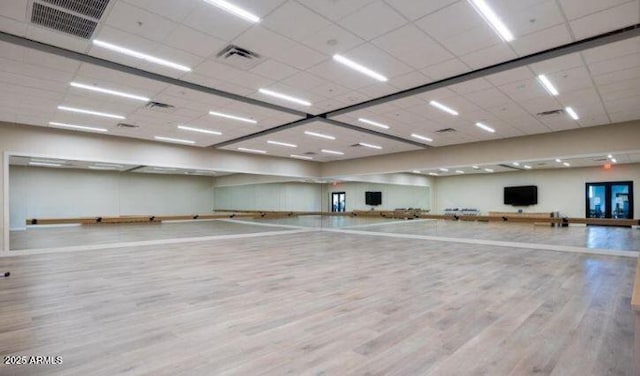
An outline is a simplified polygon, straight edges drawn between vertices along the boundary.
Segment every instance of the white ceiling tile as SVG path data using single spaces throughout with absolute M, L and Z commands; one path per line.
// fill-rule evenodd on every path
M 202 0 L 183 0 L 179 1 L 171 0 L 123 0 L 128 3 L 138 7 L 170 19 L 176 22 L 182 21 Z
M 412 88 L 426 84 L 432 81 L 430 78 L 418 71 L 414 71 L 406 74 L 394 77 L 390 84 L 396 88 L 400 90 L 404 90 Z
M 377 1 L 364 7 L 339 21 L 341 25 L 365 40 L 371 40 L 392 30 L 398 28 L 407 23 L 405 19 L 392 8 L 381 1 Z
M 470 71 L 469 67 L 465 63 L 458 59 L 453 59 L 444 62 L 427 67 L 420 71 L 435 80 L 439 80 L 451 77 Z
M 271 59 L 268 59 L 261 63 L 251 70 L 252 73 L 258 74 L 264 77 L 268 78 L 273 81 L 278 81 L 284 79 L 293 75 L 300 71 L 285 64 L 276 61 Z
M 287 49 L 281 52 L 276 59 L 277 60 L 301 70 L 305 70 L 328 59 L 328 56 L 322 54 L 311 49 L 300 43 L 295 43 Z
M 457 1 L 458 0 L 432 0 L 426 1 L 404 0 L 386 0 L 387 3 L 394 8 L 408 19 L 414 21 L 424 16 L 437 11 Z
M 439 63 L 453 58 L 453 55 L 438 44 L 418 28 L 411 24 L 405 26 L 390 32 L 372 41 L 372 43 L 414 68 L 419 69 Z
M 569 20 L 572 20 L 583 17 L 587 15 L 595 13 L 629 2 L 629 0 L 559 0 L 563 10 Z
M 15 35 L 24 36 L 27 30 L 27 23 L 19 21 L 6 17 L 0 16 L 0 30 L 5 32 L 10 33 Z
M 640 19 L 640 3 L 637 1 L 632 1 L 621 5 L 583 17 L 570 22 L 571 28 L 576 38 L 582 39 L 638 23 Z
M 26 14 L 28 1 L 26 0 L 13 0 L 11 1 L 4 1 L 0 2 L 0 14 L 4 17 L 10 18 L 19 21 L 23 21 L 23 22 L 27 20 Z
M 302 41 L 302 43 L 311 48 L 327 55 L 332 55 L 338 53 L 343 53 L 365 42 L 364 40 L 358 37 L 341 27 L 335 24 L 331 24 L 331 25 L 312 34 Z
M 129 33 L 135 34 L 148 39 L 160 42 L 164 40 L 177 26 L 177 24 L 163 17 L 128 4 L 124 2 L 116 2 L 108 15 L 103 21 L 108 25 Z
M 640 53 L 635 53 L 616 58 L 595 63 L 589 64 L 589 68 L 592 74 L 599 75 L 621 70 L 640 67 Z
M 566 44 L 571 43 L 572 39 L 566 24 L 562 24 L 553 27 L 522 36 L 512 42 L 511 45 L 518 55 L 523 56 L 548 49 L 554 47 Z
M 533 0 L 521 1 L 499 0 L 491 0 L 492 7 L 514 35 L 517 41 L 523 36 L 565 23 L 564 18 L 555 0 Z
M 432 37 L 439 41 L 443 41 L 473 29 L 486 26 L 482 18 L 467 1 L 459 1 L 451 5 L 446 7 L 423 18 L 415 22 L 416 25 L 426 32 Z
M 257 53 L 262 56 L 272 58 L 277 57 L 284 51 L 290 48 L 294 43 L 293 41 L 269 30 L 259 25 L 255 25 L 232 42 L 234 44 L 242 48 L 250 50 Z
M 583 51 L 582 54 L 588 64 L 599 62 L 631 54 L 640 53 L 640 37 L 636 37 L 630 39 Z
M 56 32 L 46 28 L 37 26 L 33 24 L 28 24 L 25 36 L 29 39 L 36 40 L 48 44 L 65 48 L 70 50 L 85 53 L 90 43 L 90 42 L 84 39 L 73 36 L 60 32 Z
M 533 73 L 526 67 L 517 68 L 494 74 L 487 76 L 486 79 L 494 85 L 497 86 L 503 85 L 508 83 L 526 80 L 533 79 L 534 77 Z
M 299 72 L 286 79 L 280 82 L 286 85 L 300 90 L 308 91 L 315 88 L 326 83 L 327 82 L 318 77 L 306 72 Z
M 460 57 L 461 60 L 474 69 L 482 68 L 513 59 L 517 57 L 508 45 L 501 43 Z
M 348 15 L 377 0 L 358 0 L 336 1 L 301 0 L 297 1 L 302 4 L 329 19 L 336 21 Z
M 483 78 L 479 78 L 461 83 L 448 86 L 448 88 L 452 90 L 458 94 L 463 95 L 485 90 L 488 89 L 493 88 L 492 84 Z
M 266 17 L 263 21 L 264 26 L 279 34 L 298 41 L 302 41 L 317 31 L 324 29 L 331 25 L 331 22 L 323 17 L 294 1 L 288 1 Z
M 183 22 L 185 25 L 223 40 L 231 40 L 235 38 L 240 34 L 250 28 L 252 24 L 244 20 L 237 17 L 231 16 L 227 13 L 200 0 Z
M 573 54 L 567 55 L 547 60 L 541 62 L 535 63 L 529 66 L 536 74 L 547 74 L 551 73 L 570 69 L 576 67 L 580 67 L 584 65 L 584 63 L 579 53 L 575 53 Z
M 172 31 L 164 41 L 164 43 L 171 47 L 183 50 L 191 54 L 203 57 L 207 57 L 222 50 L 226 46 L 226 42 L 182 25 L 180 25 Z

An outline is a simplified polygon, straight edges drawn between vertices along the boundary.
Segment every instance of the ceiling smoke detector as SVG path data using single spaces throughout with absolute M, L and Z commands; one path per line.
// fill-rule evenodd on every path
M 262 62 L 260 55 L 254 52 L 235 45 L 228 45 L 216 55 L 221 62 L 232 67 L 243 70 L 248 70 L 253 68 Z

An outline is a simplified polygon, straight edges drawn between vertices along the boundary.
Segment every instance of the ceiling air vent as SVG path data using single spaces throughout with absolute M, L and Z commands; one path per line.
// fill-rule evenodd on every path
M 119 123 L 118 122 L 117 127 L 122 128 L 126 128 L 131 129 L 140 128 L 138 127 L 140 126 L 131 124 L 123 123 Z
M 358 143 L 356 144 L 350 145 L 350 147 L 362 147 L 362 145 Z
M 33 2 L 31 9 L 31 22 L 38 25 L 67 34 L 86 39 L 91 38 L 110 0 L 38 0 Z
M 499 164 L 498 166 L 505 168 L 516 170 L 521 170 L 520 168 L 505 164 Z
M 315 155 L 318 153 L 314 152 L 305 152 L 304 155 Z
M 444 129 L 437 130 L 436 133 L 451 133 L 458 132 L 453 128 L 442 128 Z
M 41 2 L 45 2 L 67 10 L 76 13 L 98 20 L 101 18 L 108 5 L 111 0 L 40 0 Z
M 249 50 L 233 45 L 229 45 L 217 54 L 218 59 L 223 63 L 242 70 L 248 70 L 258 65 L 261 61 L 261 56 L 258 54 Z
M 171 113 L 175 111 L 175 107 L 172 105 L 164 103 L 151 101 L 144 106 L 147 108 L 151 110 L 166 113 Z
M 562 109 L 555 109 L 557 110 L 553 110 L 541 112 L 536 114 L 538 116 L 548 116 L 561 115 L 565 113 L 566 112 Z

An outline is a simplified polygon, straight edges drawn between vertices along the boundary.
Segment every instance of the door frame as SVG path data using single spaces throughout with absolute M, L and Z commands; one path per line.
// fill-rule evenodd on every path
M 345 210 L 344 210 L 346 213 L 346 192 L 342 191 L 338 192 L 330 192 L 330 202 L 329 200 L 330 210 L 332 212 L 342 212 L 340 211 L 334 211 L 333 208 L 333 195 L 335 194 L 340 195 L 340 194 L 344 195 L 345 199 Z
M 633 193 L 634 189 L 633 185 L 633 181 L 607 181 L 603 182 L 585 182 L 585 218 L 589 218 L 589 185 L 605 185 L 605 199 L 607 206 L 605 213 L 605 218 L 612 218 L 612 209 L 611 204 L 612 200 L 611 187 L 613 185 L 623 185 L 625 184 L 629 186 L 629 215 L 632 220 L 634 217 L 634 197 Z

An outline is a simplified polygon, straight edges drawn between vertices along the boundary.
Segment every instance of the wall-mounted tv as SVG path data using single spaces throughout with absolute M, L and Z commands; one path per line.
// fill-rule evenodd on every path
M 373 206 L 377 206 L 382 204 L 382 193 L 380 192 L 374 192 L 369 191 L 365 192 L 365 199 L 366 205 Z
M 526 206 L 538 204 L 537 186 L 514 186 L 510 187 L 504 187 L 504 205 L 521 206 Z

